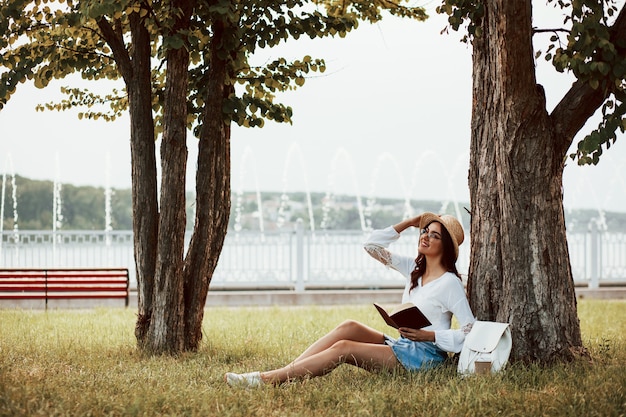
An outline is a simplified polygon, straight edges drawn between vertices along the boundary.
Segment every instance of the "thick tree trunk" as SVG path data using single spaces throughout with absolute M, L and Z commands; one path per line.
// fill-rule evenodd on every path
M 230 128 L 228 123 L 224 121 L 222 113 L 223 100 L 233 91 L 229 71 L 229 61 L 220 54 L 223 42 L 225 22 L 217 21 L 213 24 L 213 38 L 211 44 L 211 56 L 207 96 L 200 135 L 196 180 L 196 214 L 194 230 L 185 262 L 185 300 L 186 350 L 197 350 L 202 337 L 201 328 L 209 285 L 223 246 L 228 224 L 231 200 L 230 181 Z
M 167 51 L 165 99 L 163 118 L 163 132 L 161 148 L 161 178 L 159 231 L 152 311 L 149 327 L 144 346 L 145 351 L 152 353 L 177 353 L 184 350 L 184 335 L 183 260 L 185 228 L 186 224 L 185 201 L 187 150 L 186 142 L 189 51 L 186 47 L 171 49 Z M 189 1 L 174 2 L 173 7 L 181 11 L 178 24 L 172 29 L 174 34 L 187 28 L 192 7 Z
M 470 184 L 472 206 L 469 293 L 473 310 L 478 319 L 504 321 L 512 324 L 513 342 L 512 358 L 516 360 L 545 362 L 572 357 L 573 352 L 582 348 L 582 344 L 565 230 L 562 193 L 562 176 L 566 150 L 565 141 L 555 141 L 555 133 L 546 110 L 543 89 L 535 82 L 531 27 L 531 1 L 490 0 L 485 2 L 484 34 L 473 41 L 474 78 Z

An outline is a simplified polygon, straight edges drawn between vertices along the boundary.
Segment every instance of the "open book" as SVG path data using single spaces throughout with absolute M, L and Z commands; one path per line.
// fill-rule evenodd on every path
M 388 313 L 383 307 L 376 303 L 374 305 L 385 321 L 390 326 L 395 328 L 406 327 L 406 328 L 419 329 L 431 325 L 431 323 L 421 311 L 418 307 L 411 303 L 406 303 L 396 307 Z

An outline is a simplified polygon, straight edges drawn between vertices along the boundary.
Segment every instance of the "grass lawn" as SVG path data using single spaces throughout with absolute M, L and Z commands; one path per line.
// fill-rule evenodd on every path
M 592 361 L 585 360 L 543 368 L 512 365 L 498 375 L 459 378 L 452 366 L 420 373 L 373 374 L 345 365 L 325 377 L 280 386 L 246 390 L 229 388 L 222 380 L 226 371 L 240 372 L 278 367 L 288 362 L 317 338 L 347 318 L 357 319 L 392 334 L 372 306 L 236 308 L 209 308 L 205 313 L 203 345 L 198 352 L 177 357 L 144 357 L 136 351 L 134 335 L 135 309 L 58 310 L 54 311 L 0 310 L 0 416 L 142 416 L 165 415 L 188 416 L 575 416 L 626 416 L 626 300 L 579 300 L 579 311 L 584 343 L 592 357 Z

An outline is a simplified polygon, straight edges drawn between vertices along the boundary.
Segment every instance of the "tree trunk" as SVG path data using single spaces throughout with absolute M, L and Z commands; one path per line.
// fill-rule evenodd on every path
M 478 319 L 508 322 L 512 324 L 513 344 L 512 358 L 517 361 L 546 363 L 559 359 L 570 359 L 575 351 L 582 349 L 582 344 L 565 230 L 562 191 L 562 178 L 567 141 L 558 140 L 546 108 L 543 87 L 536 85 L 532 46 L 531 1 L 491 0 L 484 2 L 485 16 L 482 37 L 475 37 L 473 45 L 473 106 L 470 172 L 471 220 L 471 256 L 468 289 L 473 310 Z
M 151 354 L 172 353 L 197 349 L 202 336 L 201 327 L 208 288 L 222 248 L 227 229 L 230 210 L 230 126 L 224 120 L 222 109 L 224 99 L 234 92 L 232 66 L 228 53 L 224 54 L 224 32 L 225 22 L 218 20 L 213 24 L 213 35 L 211 45 L 211 61 L 205 109 L 199 143 L 198 166 L 196 178 L 196 215 L 194 231 L 186 258 L 183 265 L 185 226 L 185 178 L 187 154 L 186 142 L 189 53 L 187 47 L 167 51 L 166 88 L 163 118 L 161 203 L 162 211 L 158 212 L 157 197 L 154 122 L 152 115 L 152 98 L 150 64 L 150 39 L 139 13 L 131 13 L 130 19 L 133 48 L 130 57 L 122 40 L 104 18 L 97 22 L 112 49 L 128 91 L 131 122 L 131 146 L 133 190 L 133 232 L 139 296 L 139 311 L 135 332 L 139 348 Z M 180 11 L 178 23 L 172 30 L 172 35 L 179 36 L 189 24 L 193 3 L 182 0 L 172 6 Z M 237 27 L 231 25 L 229 34 L 233 35 Z
M 202 337 L 201 328 L 209 285 L 223 246 L 229 220 L 231 199 L 230 180 L 230 125 L 223 120 L 222 107 L 224 99 L 234 92 L 232 87 L 229 60 L 223 56 L 223 39 L 225 22 L 218 20 L 213 24 L 213 36 L 210 47 L 211 53 L 208 85 L 199 143 L 196 180 L 196 215 L 193 234 L 185 262 L 185 323 L 186 329 L 185 350 L 197 350 Z
M 152 94 L 150 66 L 151 54 L 149 35 L 137 12 L 130 15 L 133 47 L 132 61 L 133 73 L 132 81 L 126 83 L 129 96 L 131 131 L 132 198 L 134 254 L 138 292 L 138 313 L 135 331 L 135 336 L 140 347 L 144 345 L 150 321 L 153 301 L 153 292 L 158 232 L 157 175 L 156 165 L 154 123 L 152 115 Z
M 148 353 L 178 353 L 184 350 L 184 337 L 183 258 L 186 221 L 185 204 L 187 148 L 186 144 L 187 118 L 188 76 L 189 55 L 188 48 L 182 47 L 178 49 L 169 49 L 166 53 L 167 64 L 164 108 L 163 113 L 163 132 L 161 148 L 161 181 L 159 227 L 159 234 L 153 296 L 152 313 L 144 348 Z M 181 31 L 187 28 L 192 7 L 189 1 L 174 2 L 172 7 L 180 10 L 179 20 L 172 30 L 173 34 L 180 36 Z
M 150 37 L 139 12 L 129 14 L 132 48 L 130 55 L 120 31 L 114 29 L 106 18 L 102 17 L 97 22 L 102 36 L 110 46 L 117 66 L 124 80 L 128 96 L 131 134 L 130 138 L 132 177 L 132 198 L 134 253 L 138 292 L 138 315 L 135 332 L 139 347 L 143 346 L 151 318 L 158 232 L 158 209 L 156 191 L 156 169 L 154 123 L 152 114 L 151 55 Z

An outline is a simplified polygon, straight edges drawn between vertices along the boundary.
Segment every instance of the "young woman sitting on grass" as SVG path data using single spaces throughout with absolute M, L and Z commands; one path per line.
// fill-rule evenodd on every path
M 400 337 L 395 339 L 357 321 L 347 320 L 314 343 L 292 362 L 281 368 L 263 372 L 253 372 L 241 374 L 228 373 L 223 377 L 230 386 L 241 387 L 254 387 L 270 384 L 275 385 L 295 379 L 325 375 L 344 362 L 370 371 L 404 369 L 414 371 L 435 367 L 447 358 L 447 352 L 460 352 L 466 335 L 470 330 L 475 319 L 472 313 L 455 263 L 458 257 L 458 247 L 464 240 L 464 231 L 457 219 L 449 215 L 440 216 L 432 213 L 425 213 L 384 229 L 373 231 L 365 244 L 365 250 L 375 259 L 405 275 L 406 284 L 401 303 L 413 303 L 425 314 L 432 324 L 422 329 L 399 328 Z M 401 233 L 412 227 L 419 227 L 420 235 L 416 258 L 396 254 L 388 250 L 389 245 L 398 239 Z M 451 321 L 453 314 L 460 325 L 460 329 L 451 330 Z

